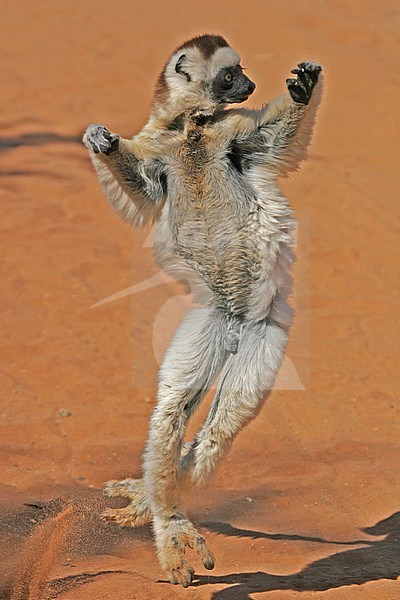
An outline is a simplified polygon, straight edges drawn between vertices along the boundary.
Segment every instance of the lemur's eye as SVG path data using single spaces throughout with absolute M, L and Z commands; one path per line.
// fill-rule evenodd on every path
M 231 72 L 230 74 L 229 72 L 225 74 L 224 79 L 227 83 L 229 83 L 233 80 L 233 76 Z

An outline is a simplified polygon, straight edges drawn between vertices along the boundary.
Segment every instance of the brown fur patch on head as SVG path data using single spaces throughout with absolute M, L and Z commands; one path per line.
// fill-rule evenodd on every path
M 197 36 L 180 45 L 175 52 L 182 50 L 185 48 L 196 47 L 200 50 L 204 58 L 207 59 L 214 54 L 217 49 L 223 47 L 229 47 L 228 43 L 222 36 L 205 34 L 201 36 Z

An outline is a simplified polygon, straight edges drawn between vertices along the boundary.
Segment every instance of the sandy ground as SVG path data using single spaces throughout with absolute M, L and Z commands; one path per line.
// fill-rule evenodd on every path
M 2 36 L 1 151 L 1 371 L 0 598 L 5 599 L 113 600 L 193 598 L 200 599 L 256 599 L 393 600 L 399 596 L 400 555 L 399 406 L 397 399 L 399 339 L 397 282 L 399 261 L 398 156 L 395 115 L 398 110 L 398 3 L 394 1 L 276 1 L 214 2 L 69 0 L 3 1 L 1 7 Z M 140 474 L 141 454 L 153 404 L 158 355 L 186 303 L 180 289 L 165 283 L 94 307 L 101 300 L 157 275 L 146 231 L 132 231 L 114 215 L 103 196 L 80 138 L 87 124 L 98 121 L 127 136 L 136 132 L 146 120 L 154 80 L 171 51 L 183 40 L 204 32 L 223 33 L 240 53 L 257 90 L 248 104 L 255 107 L 284 91 L 284 80 L 300 59 L 316 59 L 325 66 L 326 92 L 308 163 L 282 185 L 297 212 L 300 225 L 295 301 L 298 313 L 289 348 L 285 376 L 256 420 L 240 436 L 215 477 L 202 492 L 187 499 L 189 515 L 205 532 L 218 561 L 214 572 L 206 573 L 195 557 L 195 585 L 186 591 L 166 584 L 155 557 L 150 528 L 122 529 L 98 520 L 105 503 L 100 490 L 105 480 Z

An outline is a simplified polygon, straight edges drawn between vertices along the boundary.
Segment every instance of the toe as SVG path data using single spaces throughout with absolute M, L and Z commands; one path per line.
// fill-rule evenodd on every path
M 118 486 L 119 482 L 115 480 L 111 480 L 104 483 L 103 494 L 103 495 L 108 498 L 119 495 L 118 494 Z
M 174 571 L 174 575 L 179 583 L 185 588 L 189 587 L 193 579 L 194 571 L 194 570 L 191 566 L 187 565 L 184 566 L 175 570 Z
M 174 585 L 180 584 L 179 583 L 179 581 L 175 571 L 174 569 L 169 576 L 169 582 Z
M 105 497 L 122 497 L 134 500 L 138 494 L 140 487 L 140 480 L 128 479 L 119 481 L 115 480 L 110 480 L 104 484 L 103 493 Z
M 100 516 L 101 520 L 106 521 L 111 521 L 115 520 L 115 510 L 113 509 L 105 509 L 101 514 Z
M 215 564 L 215 560 L 213 555 L 211 551 L 206 547 L 205 541 L 203 537 L 199 535 L 195 538 L 193 546 L 195 550 L 196 550 L 202 561 L 204 566 L 207 570 L 212 570 Z
M 123 527 L 132 524 L 131 516 L 125 508 L 121 509 L 105 509 L 101 514 L 100 518 L 105 521 L 111 522 L 115 522 L 119 525 Z

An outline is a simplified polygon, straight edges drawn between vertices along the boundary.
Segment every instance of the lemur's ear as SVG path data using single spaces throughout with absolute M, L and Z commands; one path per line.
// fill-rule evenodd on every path
M 189 74 L 182 69 L 182 66 L 185 60 L 186 56 L 184 53 L 183 55 L 181 55 L 177 62 L 175 66 L 175 69 L 176 73 L 183 75 L 187 80 L 189 83 L 191 80 L 191 78 Z

